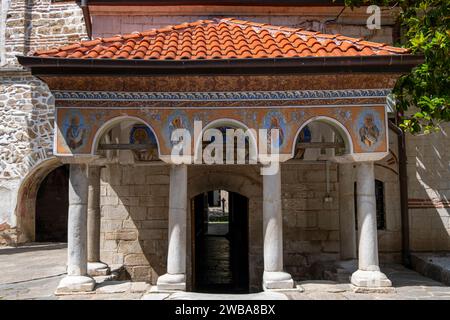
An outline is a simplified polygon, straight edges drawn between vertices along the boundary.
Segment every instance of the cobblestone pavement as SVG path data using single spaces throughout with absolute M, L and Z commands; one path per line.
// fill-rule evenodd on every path
M 331 299 L 336 300 L 379 300 L 383 299 L 408 300 L 450 300 L 450 287 L 421 275 L 400 265 L 388 265 L 382 269 L 392 281 L 394 289 L 387 293 L 355 293 L 351 285 L 347 283 L 339 283 L 328 281 L 303 281 L 298 283 L 298 290 L 237 296 L 227 295 L 209 295 L 194 293 L 177 293 L 173 294 L 161 293 L 153 293 L 150 285 L 142 282 L 114 281 L 106 281 L 101 277 L 96 278 L 98 284 L 95 292 L 88 294 L 54 296 L 54 291 L 65 272 L 66 254 L 66 248 L 64 244 L 53 244 L 49 245 L 35 244 L 17 248 L 0 248 L 0 299 L 56 299 L 65 300 L 69 299 L 98 300 L 133 299 L 156 300 L 193 299 L 197 300 L 206 299 L 280 299 L 303 300 Z

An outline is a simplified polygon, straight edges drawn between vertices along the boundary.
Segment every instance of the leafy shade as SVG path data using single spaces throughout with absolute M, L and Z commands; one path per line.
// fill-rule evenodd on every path
M 360 6 L 375 5 L 390 7 L 396 6 L 401 8 L 401 13 L 399 17 L 402 29 L 402 46 L 411 49 L 412 53 L 424 55 L 424 63 L 416 67 L 408 74 L 401 77 L 395 86 L 393 94 L 396 100 L 396 108 L 402 116 L 400 126 L 406 131 L 413 133 L 427 133 L 437 130 L 439 123 L 450 121 L 450 77 L 449 73 L 450 67 L 450 0 L 444 0 L 345 0 L 345 5 L 352 8 Z

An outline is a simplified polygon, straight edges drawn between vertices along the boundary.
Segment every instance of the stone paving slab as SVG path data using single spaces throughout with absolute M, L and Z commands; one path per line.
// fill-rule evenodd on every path
M 193 299 L 197 300 L 210 299 L 247 299 L 251 300 L 276 299 L 307 300 L 321 300 L 325 299 L 342 300 L 450 300 L 450 287 L 434 280 L 423 276 L 412 270 L 407 269 L 400 265 L 392 265 L 382 266 L 382 270 L 391 280 L 395 289 L 395 293 L 355 293 L 349 283 L 342 283 L 331 281 L 316 281 L 312 280 L 297 282 L 298 287 L 304 291 L 296 290 L 272 292 L 264 292 L 246 295 L 214 295 L 184 292 L 174 293 L 150 293 L 151 286 L 143 282 L 111 281 L 96 277 L 98 285 L 95 293 L 55 296 L 54 292 L 59 282 L 65 275 L 67 249 L 64 244 L 32 244 L 23 247 L 13 248 L 0 248 L 0 299 L 33 299 L 88 300 L 126 300 L 130 299 L 157 300 Z
M 185 292 L 175 292 L 165 299 L 168 300 L 289 300 L 285 294 L 277 292 L 264 292 L 249 294 L 209 294 L 205 293 Z
M 167 293 L 147 293 L 149 294 L 144 294 L 141 299 L 142 300 L 163 300 L 167 298 L 171 294 Z
M 99 284 L 97 285 L 95 290 L 97 294 L 98 293 L 102 294 L 123 293 L 127 292 L 132 289 L 131 288 L 132 284 L 130 281 L 106 281 Z
M 8 247 L 0 248 L 0 284 L 17 283 L 21 282 L 58 276 L 66 273 L 66 266 L 67 248 L 66 244 L 58 244 L 31 244 L 26 246 L 16 247 Z

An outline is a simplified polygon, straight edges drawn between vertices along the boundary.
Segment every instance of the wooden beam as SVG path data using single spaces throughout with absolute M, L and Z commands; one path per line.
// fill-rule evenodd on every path
M 98 150 L 141 150 L 148 149 L 157 148 L 157 144 L 100 144 L 98 148 Z
M 297 143 L 296 148 L 298 149 L 317 148 L 345 148 L 345 144 L 344 143 L 334 142 L 309 142 L 311 143 L 304 142 L 300 142 L 302 143 Z

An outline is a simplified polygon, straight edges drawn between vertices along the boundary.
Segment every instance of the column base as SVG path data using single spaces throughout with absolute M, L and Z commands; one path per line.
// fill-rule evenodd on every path
M 392 285 L 391 281 L 387 277 L 383 272 L 374 270 L 374 271 L 357 270 L 352 274 L 351 279 L 351 283 L 357 287 L 374 288 L 387 287 L 391 287 Z
M 89 292 L 94 290 L 95 284 L 95 280 L 90 277 L 86 276 L 67 276 L 61 280 L 54 294 L 74 293 L 85 292 Z
M 157 290 L 160 291 L 186 291 L 186 279 L 185 274 L 171 274 L 167 273 L 157 278 Z
M 263 289 L 264 291 L 280 289 L 292 289 L 294 286 L 294 282 L 290 274 L 285 272 L 272 272 L 264 271 L 263 278 Z
M 88 262 L 87 265 L 87 272 L 89 276 L 102 276 L 109 275 L 110 273 L 110 269 L 107 264 L 100 262 Z

